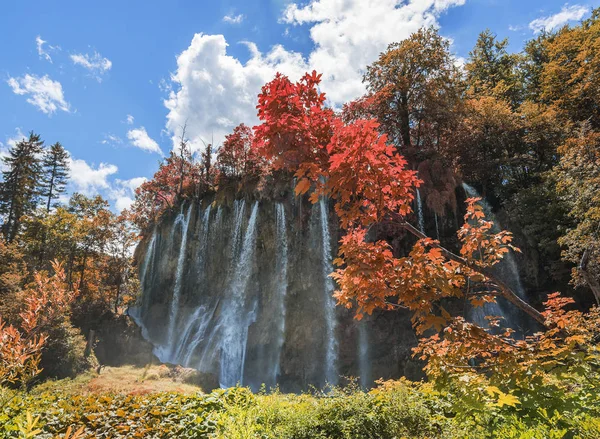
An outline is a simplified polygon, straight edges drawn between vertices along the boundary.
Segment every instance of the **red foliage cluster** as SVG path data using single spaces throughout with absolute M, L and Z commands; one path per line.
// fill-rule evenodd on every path
M 254 134 L 251 128 L 244 124 L 240 124 L 234 129 L 232 134 L 227 135 L 223 144 L 220 148 L 217 158 L 217 166 L 221 178 L 232 178 L 239 179 L 243 177 L 258 177 L 262 174 L 265 164 L 263 159 L 252 146 L 254 142 Z
M 278 73 L 275 79 L 265 85 L 258 97 L 258 117 L 263 123 L 255 127 L 255 147 L 258 153 L 268 161 L 274 169 L 286 169 L 295 171 L 303 164 L 313 165 L 325 170 L 328 158 L 326 148 L 331 138 L 334 113 L 330 108 L 324 108 L 325 94 L 318 91 L 317 87 L 321 80 L 321 75 L 314 72 L 304 75 L 295 85 L 285 76 Z

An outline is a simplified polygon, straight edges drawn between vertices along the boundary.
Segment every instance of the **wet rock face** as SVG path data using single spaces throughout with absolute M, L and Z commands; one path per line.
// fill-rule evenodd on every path
M 264 383 L 268 388 L 277 385 L 284 391 L 302 391 L 313 385 L 319 387 L 340 377 L 360 377 L 359 381 L 367 387 L 377 378 L 419 377 L 421 367 L 410 360 L 411 348 L 417 343 L 408 314 L 403 312 L 379 312 L 361 322 L 354 321 L 350 311 L 334 306 L 331 296 L 331 281 L 324 274 L 337 250 L 338 235 L 337 222 L 326 203 L 310 204 L 307 200 L 289 195 L 278 202 L 271 200 L 237 200 L 230 204 L 209 204 L 210 200 L 184 204 L 180 211 L 164 219 L 139 246 L 137 255 L 143 295 L 138 306 L 129 312 L 142 328 L 143 336 L 154 345 L 154 352 L 161 361 L 194 368 L 205 374 L 212 374 L 222 387 L 239 383 L 258 389 Z

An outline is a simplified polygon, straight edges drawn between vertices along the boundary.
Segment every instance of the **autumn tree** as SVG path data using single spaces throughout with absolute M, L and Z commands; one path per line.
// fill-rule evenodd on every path
M 244 177 L 249 178 L 255 178 L 260 176 L 262 164 L 262 159 L 252 147 L 254 140 L 254 135 L 252 129 L 244 124 L 241 124 L 235 128 L 232 133 L 226 136 L 224 141 L 218 152 L 216 165 L 219 169 L 221 178 L 239 180 Z
M 332 135 L 326 148 L 326 156 L 316 153 L 303 155 L 304 159 L 315 161 L 296 164 L 297 194 L 304 194 L 312 188 L 311 201 L 316 202 L 322 195 L 335 199 L 335 210 L 346 233 L 341 243 L 340 256 L 335 263 L 342 267 L 334 274 L 341 291 L 335 294 L 339 302 L 347 306 L 359 305 L 359 315 L 379 307 L 408 306 L 415 315 L 415 325 L 421 332 L 440 321 L 448 322 L 450 316 L 440 316 L 436 303 L 444 297 L 460 295 L 467 278 L 493 286 L 489 289 L 502 296 L 543 324 L 544 320 L 540 313 L 520 299 L 491 269 L 511 247 L 511 236 L 506 232 L 491 234 L 491 223 L 483 221 L 481 207 L 470 204 L 468 220 L 478 221 L 476 228 L 465 222 L 460 235 L 464 242 L 462 255 L 457 255 L 441 247 L 439 242 L 429 239 L 407 222 L 415 190 L 420 184 L 415 172 L 406 168 L 407 163 L 387 141 L 387 136 L 378 132 L 379 124 L 371 120 L 357 120 L 346 125 L 335 117 L 329 124 Z M 387 241 L 370 242 L 366 238 L 368 228 L 383 222 L 389 222 L 419 239 L 405 265 L 394 255 Z M 305 123 L 282 124 L 280 118 L 263 117 L 263 124 L 255 130 L 262 133 L 277 132 L 277 138 L 288 138 L 299 130 L 309 130 L 308 118 L 300 119 Z M 259 113 L 264 115 L 265 108 L 285 108 L 290 95 L 270 83 L 265 86 L 259 102 Z M 270 158 L 281 158 L 287 151 L 287 143 L 272 142 L 268 136 L 266 144 Z M 429 289 L 433 295 L 428 301 L 419 299 Z M 278 75 L 273 82 L 278 85 L 282 77 Z M 318 80 L 311 84 L 315 94 Z M 388 300 L 390 296 L 395 298 L 395 304 Z M 287 164 L 292 169 L 296 161 Z M 323 163 L 323 158 L 328 156 L 327 162 Z M 494 296 L 492 292 L 484 297 Z
M 108 241 L 107 248 L 108 262 L 105 283 L 113 288 L 114 312 L 116 315 L 119 311 L 119 306 L 125 304 L 133 298 L 137 292 L 132 285 L 132 281 L 135 277 L 135 271 L 133 261 L 133 250 L 138 241 L 139 236 L 129 218 L 129 212 L 124 210 L 116 219 L 111 222 L 111 237 Z
M 33 280 L 19 295 L 19 302 L 23 304 L 25 312 L 21 314 L 21 321 L 19 326 L 27 333 L 34 334 L 45 339 L 45 346 L 41 358 L 40 364 L 47 376 L 73 376 L 90 367 L 93 358 L 87 358 L 84 354 L 86 340 L 78 329 L 74 327 L 71 321 L 72 306 L 79 292 L 76 288 L 69 287 L 62 264 L 55 261 L 52 264 L 52 276 L 45 271 L 34 272 Z
M 545 47 L 547 60 L 541 73 L 541 96 L 543 100 L 556 106 L 564 115 L 566 120 L 578 123 L 587 121 L 592 129 L 600 129 L 600 115 L 598 109 L 600 105 L 600 86 L 597 76 L 600 69 L 600 8 L 596 8 L 589 19 L 585 20 L 578 26 L 562 28 L 558 33 L 545 42 Z
M 86 272 L 89 266 L 94 273 L 94 265 L 102 262 L 100 256 L 105 253 L 108 243 L 112 236 L 111 224 L 114 222 L 114 214 L 110 211 L 108 202 L 99 196 L 93 198 L 89 198 L 81 194 L 75 193 L 70 200 L 68 208 L 70 212 L 74 214 L 78 220 L 76 224 L 77 228 L 76 233 L 80 240 L 73 240 L 74 247 L 69 261 L 71 276 L 70 283 L 75 286 L 73 266 L 78 258 L 79 269 L 77 285 L 78 289 L 83 291 L 86 287 Z
M 183 157 L 172 150 L 169 155 L 161 164 L 151 180 L 145 182 L 136 189 L 135 200 L 131 208 L 133 220 L 138 227 L 143 230 L 153 221 L 157 219 L 167 210 L 173 208 L 180 199 L 192 198 L 197 193 L 200 183 L 200 169 L 185 153 Z
M 328 158 L 326 148 L 331 138 L 334 113 L 331 109 L 324 107 L 326 96 L 316 88 L 321 80 L 321 75 L 313 71 L 304 75 L 298 82 L 293 83 L 285 76 L 278 73 L 275 79 L 263 86 L 258 98 L 258 116 L 262 123 L 254 128 L 256 139 L 254 145 L 259 155 L 265 158 L 272 168 L 296 171 L 301 164 L 325 168 Z M 307 172 L 317 171 L 316 167 L 303 169 Z
M 575 222 L 575 227 L 570 228 L 558 241 L 564 246 L 564 257 L 577 266 L 573 271 L 573 278 L 576 285 L 581 286 L 587 286 L 593 293 L 596 301 L 600 306 L 600 131 L 594 131 L 585 123 L 577 137 L 569 139 L 559 150 L 561 154 L 560 164 L 555 168 L 554 173 L 558 182 L 558 191 L 569 207 L 569 214 Z
M 43 142 L 38 134 L 31 132 L 28 138 L 17 142 L 15 146 L 10 149 L 8 156 L 2 158 L 6 169 L 2 172 L 3 176 L 3 181 L 0 186 L 0 212 L 5 218 L 2 230 L 6 240 L 10 242 L 14 240 L 20 230 L 22 216 L 32 213 L 36 209 L 38 198 L 38 184 L 42 172 L 40 157 L 43 151 Z
M 422 28 L 402 42 L 390 44 L 385 52 L 380 55 L 379 59 L 369 66 L 363 80 L 369 93 L 365 98 L 368 102 L 367 109 L 371 117 L 376 117 L 381 125 L 381 130 L 388 135 L 389 141 L 411 161 L 417 152 L 423 150 L 436 150 L 444 143 L 451 132 L 461 95 L 460 76 L 453 57 L 450 52 L 448 40 L 443 38 L 435 28 Z

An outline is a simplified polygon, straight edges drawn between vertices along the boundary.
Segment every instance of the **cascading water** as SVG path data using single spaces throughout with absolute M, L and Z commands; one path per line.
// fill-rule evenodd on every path
M 516 261 L 512 252 L 505 254 L 503 259 L 497 267 L 508 276 L 510 285 L 521 298 L 524 298 L 525 292 L 520 277 Z M 482 196 L 478 193 L 476 189 L 463 182 L 463 188 L 468 196 L 472 198 L 481 198 L 480 203 L 486 216 L 486 219 L 492 221 L 493 225 L 491 229 L 492 233 L 500 233 L 501 227 L 490 206 Z M 508 313 L 503 311 L 501 306 L 496 303 L 491 304 L 486 304 L 484 308 L 477 308 L 475 312 L 475 317 L 478 324 L 483 324 L 481 321 L 485 315 L 493 315 L 502 316 L 508 324 L 514 326 L 514 322 L 511 322 L 511 317 Z
M 183 275 L 187 245 L 188 228 L 193 204 L 191 202 L 185 216 L 181 212 L 175 222 L 174 229 L 177 225 L 181 224 L 181 238 L 180 247 L 175 278 L 175 282 L 170 309 L 167 343 L 163 352 L 168 352 L 169 358 L 160 358 L 163 354 L 158 357 L 163 361 L 173 360 L 173 354 L 176 349 L 176 330 L 182 284 L 183 280 Z
M 437 240 L 440 241 L 440 235 L 438 222 L 438 218 L 437 213 L 434 213 L 435 223 L 436 232 Z
M 148 244 L 145 257 L 139 273 L 139 278 L 141 282 L 140 286 L 143 292 L 147 288 L 148 284 L 147 275 L 148 277 L 148 269 L 152 270 L 152 263 L 155 259 L 157 232 L 156 227 L 153 230 L 150 240 Z M 144 296 L 142 303 L 142 310 L 147 311 L 149 304 L 148 296 Z
M 204 213 L 201 225 L 202 227 L 202 231 L 200 237 L 201 242 L 199 247 L 197 268 L 199 277 L 202 279 L 202 277 L 205 273 L 205 266 L 207 259 L 207 253 L 209 242 L 210 221 L 211 207 L 209 204 Z
M 232 261 L 231 266 L 234 267 L 235 265 L 235 258 L 237 257 L 241 242 L 242 235 L 241 233 L 242 225 L 244 217 L 245 209 L 245 200 L 236 200 L 234 203 L 234 217 L 233 234 L 231 242 L 231 257 Z
M 222 387 L 229 387 L 243 381 L 244 359 L 249 325 L 253 317 L 252 312 L 245 312 L 246 304 L 246 288 L 252 274 L 253 266 L 253 257 L 256 240 L 256 228 L 258 212 L 258 202 L 255 201 L 244 238 L 241 253 L 234 272 L 234 276 L 229 289 L 229 301 L 223 308 L 221 319 L 219 325 L 222 332 L 220 349 L 221 353 L 219 381 Z
M 363 320 L 358 323 L 358 358 L 360 386 L 365 389 L 371 385 L 371 369 L 370 348 L 370 344 L 367 323 Z
M 361 322 L 354 337 L 336 338 L 353 325 L 352 314 L 336 307 L 332 296 L 335 285 L 331 275 L 334 232 L 329 221 L 327 199 L 315 204 L 291 196 L 277 202 L 266 199 L 258 203 L 240 200 L 230 203 L 204 200 L 191 206 L 187 203 L 173 217 L 166 215 L 148 234 L 138 263 L 142 290 L 139 306 L 131 308 L 131 315 L 142 328 L 142 335 L 154 345 L 156 354 L 161 361 L 198 369 L 205 389 L 242 383 L 258 391 L 264 383 L 267 389 L 277 386 L 287 392 L 300 392 L 326 383 L 337 384 L 340 371 L 353 371 L 360 376 L 360 384 L 367 389 L 378 376 L 394 377 L 397 369 L 387 371 L 384 364 L 403 364 L 403 351 L 391 347 L 411 340 L 410 321 L 405 325 L 410 334 L 396 338 L 387 346 L 390 337 L 382 336 L 382 328 L 397 327 L 395 313 Z M 375 351 L 379 360 L 376 365 L 370 364 Z M 381 361 L 382 355 L 391 357 Z
M 418 224 L 419 230 L 423 233 L 425 233 L 425 227 L 422 201 L 420 191 L 417 187 L 416 192 L 417 208 L 418 220 Z
M 325 199 L 321 198 L 319 201 L 322 238 L 322 265 L 324 280 L 324 306 L 326 337 L 325 376 L 327 383 L 335 385 L 338 381 L 337 363 L 338 351 L 338 342 L 336 334 L 337 324 L 335 309 L 335 302 L 333 295 L 335 287 L 333 280 L 330 275 L 333 271 L 332 256 L 328 218 L 328 211 Z
M 271 374 L 273 383 L 276 383 L 280 370 L 281 354 L 285 339 L 286 317 L 286 307 L 287 289 L 288 283 L 287 279 L 288 263 L 288 249 L 285 210 L 283 204 L 277 202 L 276 207 L 277 257 L 277 265 L 276 270 L 278 274 L 278 281 L 277 294 L 275 298 L 277 302 L 276 308 L 278 312 L 276 316 L 277 321 L 276 328 L 277 332 L 276 347 L 276 357 Z

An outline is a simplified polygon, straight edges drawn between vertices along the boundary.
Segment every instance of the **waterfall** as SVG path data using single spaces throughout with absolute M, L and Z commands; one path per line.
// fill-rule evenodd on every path
M 513 252 L 507 252 L 502 260 L 498 265 L 498 269 L 505 272 L 510 279 L 509 284 L 522 299 L 525 295 L 525 291 L 522 285 L 518 268 Z M 501 230 L 500 224 L 492 211 L 491 206 L 481 196 L 476 189 L 463 182 L 463 188 L 468 196 L 472 198 L 481 198 L 480 203 L 486 216 L 486 220 L 494 222 L 490 232 L 499 233 Z M 497 303 L 484 305 L 487 310 L 487 314 L 496 315 L 504 317 L 506 323 L 511 323 L 507 321 L 509 316 L 505 313 Z M 478 308 L 475 312 L 477 320 L 485 316 L 484 308 Z
M 358 360 L 360 379 L 360 384 L 363 389 L 367 389 L 371 385 L 370 350 L 370 343 L 367 322 L 363 319 L 358 324 Z
M 276 326 L 277 333 L 276 346 L 277 351 L 272 373 L 273 383 L 276 383 L 280 370 L 280 365 L 281 355 L 284 343 L 286 323 L 286 306 L 287 290 L 288 250 L 286 224 L 285 209 L 282 203 L 277 203 L 276 208 L 277 252 L 277 263 L 276 267 L 277 277 L 276 298 L 277 304 L 276 308 L 277 312 L 276 318 L 278 319 Z
M 177 320 L 183 276 L 186 250 L 189 221 L 193 203 L 190 203 L 185 217 L 183 216 L 183 212 L 180 213 L 175 222 L 173 229 L 179 224 L 181 224 L 181 238 L 180 247 L 175 277 L 175 282 L 171 304 L 170 308 L 168 334 L 166 348 L 170 348 L 170 355 L 172 360 L 172 354 L 176 347 L 175 341 Z
M 246 288 L 252 274 L 254 253 L 256 240 L 256 228 L 258 212 L 258 202 L 255 201 L 245 234 L 239 259 L 237 263 L 229 290 L 230 300 L 222 309 L 220 327 L 222 331 L 221 345 L 220 374 L 219 379 L 221 387 L 230 387 L 242 381 L 248 330 L 252 317 L 252 312 L 244 313 L 246 302 Z M 241 215 L 240 220 L 236 219 L 236 228 L 241 222 Z
M 337 368 L 338 344 L 336 333 L 337 322 L 335 312 L 335 302 L 333 295 L 335 287 L 334 282 L 330 275 L 333 271 L 332 256 L 328 218 L 327 204 L 324 198 L 320 198 L 319 202 L 320 208 L 320 217 L 322 237 L 322 267 L 324 279 L 324 308 L 326 332 L 326 341 L 325 376 L 327 382 L 334 385 L 337 384 L 338 378 Z
M 152 233 L 150 241 L 147 248 L 146 252 L 139 275 L 140 283 L 140 287 L 142 292 L 146 291 L 148 283 L 147 278 L 148 272 L 148 268 L 152 269 L 151 260 L 153 264 L 155 258 L 156 244 L 156 240 L 157 230 L 155 225 Z M 142 301 L 141 305 L 142 309 L 142 314 L 146 311 L 149 305 L 149 294 L 142 294 Z
M 421 198 L 420 191 L 417 187 L 416 192 L 417 208 L 418 220 L 418 224 L 419 230 L 423 233 L 425 233 L 425 228 L 423 212 L 422 200 Z
M 183 364 L 187 364 L 192 354 L 202 339 L 205 328 L 202 324 L 201 318 L 206 314 L 206 307 L 200 306 L 189 316 L 187 321 L 175 355 L 173 356 L 173 360 L 179 361 Z M 207 254 L 210 224 L 209 225 L 211 208 L 209 204 L 202 217 L 202 222 L 198 225 L 202 227 L 200 235 L 201 240 L 197 257 L 198 261 L 198 274 L 201 281 L 205 272 L 205 263 L 207 259 Z M 188 350 L 183 357 L 184 349 Z
M 200 244 L 198 254 L 198 273 L 201 281 L 205 273 L 205 265 L 207 261 L 207 254 L 209 237 L 210 225 L 210 221 L 211 205 L 208 205 L 204 213 L 202 221 L 202 232 L 199 238 L 200 240 Z
M 434 212 L 435 225 L 436 231 L 437 240 L 440 241 L 440 235 L 438 222 L 438 218 L 437 213 Z
M 201 306 L 196 309 L 196 310 L 188 319 L 184 328 L 183 335 L 180 339 L 180 342 L 175 353 L 172 357 L 173 361 L 181 362 L 181 358 L 183 353 L 183 350 L 188 347 L 190 339 L 192 336 L 193 330 L 198 320 L 205 311 L 205 307 Z M 182 362 L 185 364 L 185 361 Z
M 522 298 L 525 296 L 525 291 L 520 278 L 517 262 L 516 261 L 513 252 L 509 252 L 504 255 L 503 261 L 505 264 L 500 263 L 509 270 L 512 282 L 512 285 L 518 295 Z M 473 197 L 482 198 L 480 202 L 487 219 L 493 222 L 491 230 L 494 233 L 498 233 L 502 230 L 499 222 L 492 211 L 491 207 L 483 197 L 472 187 L 465 183 L 463 183 L 463 188 L 469 197 Z
M 245 210 L 245 200 L 236 200 L 234 203 L 234 221 L 232 231 L 233 233 L 231 241 L 231 260 L 232 258 L 231 266 L 234 267 L 235 265 L 235 257 L 237 256 L 240 244 L 241 244 L 241 232 L 242 226 Z

